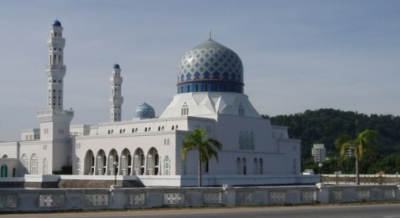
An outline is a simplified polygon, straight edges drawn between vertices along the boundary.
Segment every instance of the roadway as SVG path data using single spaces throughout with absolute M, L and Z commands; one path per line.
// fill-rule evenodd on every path
M 71 213 L 17 214 L 2 215 L 2 217 L 19 218 L 19 217 L 40 218 L 54 217 L 61 218 L 75 218 L 79 217 L 84 218 L 92 217 L 107 218 L 123 218 L 127 217 L 142 218 L 214 218 L 221 218 L 225 217 L 234 218 L 263 218 L 267 217 L 290 218 L 400 218 L 400 204 L 363 204 L 361 205 L 354 205 L 302 206 L 272 207 L 250 207 L 228 208 L 218 208 L 212 209 L 208 208 L 196 209 L 188 209 L 184 208 L 172 209 L 135 210 L 125 211 L 107 211 L 91 212 Z

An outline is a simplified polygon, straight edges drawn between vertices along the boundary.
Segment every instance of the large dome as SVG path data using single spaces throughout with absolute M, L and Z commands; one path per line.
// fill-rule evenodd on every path
M 179 65 L 178 84 L 178 93 L 197 92 L 232 92 L 243 93 L 243 68 L 242 61 L 236 53 L 230 49 L 210 39 L 205 42 L 189 50 L 182 58 Z

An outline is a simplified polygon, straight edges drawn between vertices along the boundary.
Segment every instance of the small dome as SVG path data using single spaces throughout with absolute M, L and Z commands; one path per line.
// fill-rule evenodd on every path
M 141 119 L 146 119 L 155 118 L 155 111 L 152 106 L 151 106 L 146 103 L 144 103 L 140 105 L 136 108 L 136 117 L 137 117 Z
M 61 27 L 61 22 L 57 20 L 55 20 L 52 25 L 54 27 Z
M 210 39 L 205 42 L 189 50 L 181 59 L 179 67 L 178 80 L 178 93 L 195 92 L 207 92 L 211 91 L 222 92 L 232 92 L 243 93 L 243 66 L 240 57 L 232 50 Z
M 120 68 L 119 64 L 114 64 L 113 68 L 116 69 L 120 69 Z

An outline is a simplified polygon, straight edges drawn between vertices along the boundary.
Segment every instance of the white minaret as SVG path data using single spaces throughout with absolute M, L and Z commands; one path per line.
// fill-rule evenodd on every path
M 70 123 L 73 117 L 74 113 L 72 110 L 63 110 L 63 79 L 66 73 L 66 68 L 63 63 L 63 59 L 65 40 L 62 36 L 63 29 L 60 22 L 57 19 L 52 25 L 50 32 L 50 37 L 47 42 L 48 43 L 49 55 L 48 63 L 46 67 L 47 84 L 47 109 L 43 110 L 37 112 L 37 117 L 40 123 L 40 143 L 46 145 L 46 150 L 42 153 L 46 158 L 48 166 L 46 165 L 48 172 L 59 170 L 64 166 L 68 165 L 68 157 L 71 151 Z
M 123 98 L 121 94 L 122 85 L 123 79 L 120 74 L 121 72 L 120 66 L 116 63 L 113 68 L 112 76 L 110 77 L 111 87 L 111 96 L 109 100 L 110 102 L 110 122 L 119 122 L 121 121 L 122 109 L 121 107 L 123 103 Z
M 63 57 L 65 42 L 65 40 L 62 36 L 63 27 L 62 27 L 60 22 L 56 20 L 53 24 L 47 44 L 48 44 L 49 54 L 48 63 L 46 67 L 46 71 L 48 82 L 48 104 L 47 108 L 50 110 L 63 110 L 63 79 L 66 73 L 66 68 L 63 62 Z

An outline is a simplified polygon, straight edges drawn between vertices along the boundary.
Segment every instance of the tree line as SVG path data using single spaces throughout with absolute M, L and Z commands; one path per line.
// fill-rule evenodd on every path
M 313 144 L 323 143 L 327 151 L 328 160 L 323 163 L 323 173 L 332 173 L 338 171 L 345 173 L 355 173 L 355 157 L 345 158 L 340 158 L 340 152 L 335 145 L 335 141 L 343 134 L 356 138 L 358 134 L 367 129 L 376 131 L 377 137 L 375 142 L 370 149 L 365 151 L 364 156 L 359 165 L 360 173 L 377 173 L 381 172 L 388 173 L 393 173 L 400 172 L 400 117 L 391 115 L 382 115 L 374 114 L 368 115 L 356 112 L 344 111 L 333 109 L 320 109 L 316 110 L 307 110 L 302 113 L 287 115 L 270 116 L 265 115 L 262 117 L 270 119 L 273 125 L 289 126 L 288 132 L 291 138 L 301 139 L 302 165 L 302 170 L 307 169 L 314 169 L 317 173 L 319 170 L 318 163 L 314 163 L 311 155 L 311 151 Z

